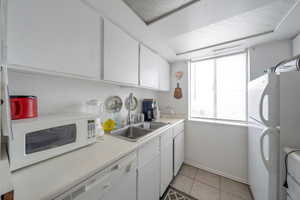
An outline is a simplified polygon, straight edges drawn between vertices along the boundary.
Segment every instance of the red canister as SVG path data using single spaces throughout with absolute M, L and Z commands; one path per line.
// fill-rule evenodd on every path
M 37 117 L 38 113 L 37 98 L 36 96 L 10 96 L 11 117 L 14 120 L 20 119 L 31 118 Z

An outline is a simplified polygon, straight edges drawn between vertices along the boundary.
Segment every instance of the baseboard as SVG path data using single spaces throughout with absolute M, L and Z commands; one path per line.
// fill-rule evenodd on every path
M 185 159 L 184 162 L 185 163 L 192 166 L 196 167 L 200 169 L 202 169 L 215 174 L 222 176 L 226 178 L 232 179 L 232 180 L 246 184 L 248 184 L 248 181 L 246 180 L 232 175 L 218 170 L 212 169 L 206 166 L 202 165 L 195 161 L 187 159 Z

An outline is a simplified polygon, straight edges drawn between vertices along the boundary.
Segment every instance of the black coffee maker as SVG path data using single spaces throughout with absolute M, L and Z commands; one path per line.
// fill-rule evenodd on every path
M 143 111 L 145 121 L 151 121 L 155 120 L 155 112 L 154 114 L 156 107 L 156 103 L 155 99 L 144 99 L 142 103 L 142 113 Z

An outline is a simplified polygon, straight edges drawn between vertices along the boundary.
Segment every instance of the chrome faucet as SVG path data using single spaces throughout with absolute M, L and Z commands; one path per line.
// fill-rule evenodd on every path
M 133 99 L 133 93 L 130 93 L 128 99 L 128 112 L 127 121 L 127 125 L 129 125 L 130 126 L 132 122 L 131 108 Z

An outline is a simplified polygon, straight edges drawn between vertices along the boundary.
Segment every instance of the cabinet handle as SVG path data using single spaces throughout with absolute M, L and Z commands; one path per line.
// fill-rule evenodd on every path
M 112 170 L 110 171 L 118 170 L 120 167 L 120 165 L 118 164 L 116 165 L 110 169 Z
M 126 172 L 129 173 L 130 172 L 132 167 L 132 163 L 130 163 L 126 168 Z
M 106 184 L 108 185 L 104 185 L 103 188 L 105 190 L 109 189 L 111 186 L 110 184 Z

